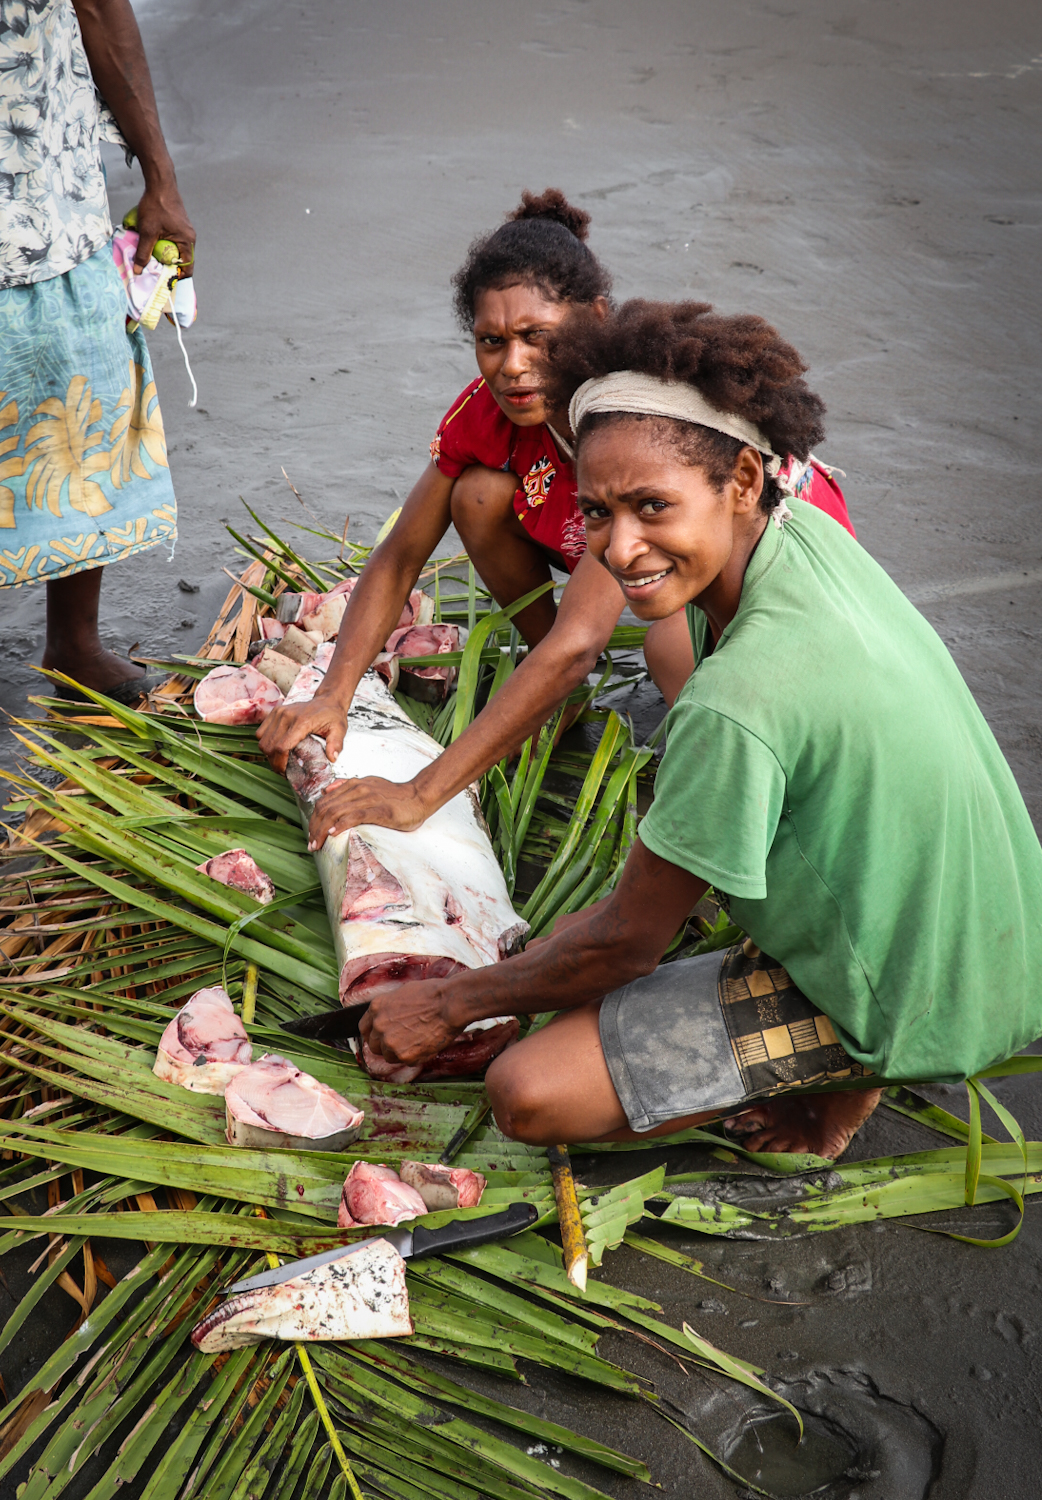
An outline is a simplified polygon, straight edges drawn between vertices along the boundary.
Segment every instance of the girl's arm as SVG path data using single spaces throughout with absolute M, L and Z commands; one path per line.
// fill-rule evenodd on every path
M 588 552 L 581 560 L 563 592 L 555 623 L 462 736 L 410 782 L 398 783 L 371 776 L 344 782 L 323 795 L 314 811 L 309 830 L 310 847 L 318 849 L 335 830 L 371 823 L 407 831 L 417 828 L 440 807 L 540 729 L 554 711 L 591 671 L 607 642 L 623 608 L 622 592 L 606 570 Z M 360 584 L 352 596 L 352 606 L 361 589 Z
M 405 603 L 421 571 L 450 525 L 450 500 L 454 479 L 445 475 L 431 462 L 408 496 L 395 527 L 371 555 L 351 595 L 340 626 L 335 654 L 318 691 L 309 702 L 279 707 L 264 722 L 257 733 L 260 747 L 276 771 L 284 774 L 288 753 L 310 734 L 325 739 L 328 759 L 332 762 L 342 749 L 349 708 L 358 684 L 396 627 Z

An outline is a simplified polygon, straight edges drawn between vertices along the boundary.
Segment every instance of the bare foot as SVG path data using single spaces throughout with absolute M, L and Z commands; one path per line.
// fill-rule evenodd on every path
M 99 647 L 96 652 L 75 655 L 45 651 L 42 664 L 48 670 L 60 671 L 81 685 L 103 693 L 109 692 L 117 686 L 139 677 L 144 678 L 147 674 L 145 668 L 123 657 Z
M 884 1090 L 871 1090 L 854 1090 L 805 1096 L 783 1095 L 759 1102 L 741 1113 L 724 1121 L 724 1129 L 746 1149 L 754 1152 L 807 1153 L 833 1160 L 841 1156 L 858 1130 L 875 1110 Z

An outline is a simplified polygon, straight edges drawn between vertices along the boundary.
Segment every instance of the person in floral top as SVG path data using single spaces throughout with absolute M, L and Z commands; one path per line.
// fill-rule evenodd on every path
M 149 684 L 141 667 L 103 648 L 98 634 L 98 608 L 103 565 L 176 537 L 176 509 L 156 388 L 143 334 L 126 328 L 126 296 L 110 248 L 112 233 L 99 143 L 115 140 L 139 160 L 146 181 L 138 215 L 137 270 L 143 269 L 159 236 L 174 240 L 184 261 L 193 260 L 195 239 L 162 134 L 143 45 L 129 0 L 0 0 L 0 335 L 5 353 L 0 388 L 0 588 L 47 584 L 47 633 L 43 665 L 125 701 L 134 701 Z

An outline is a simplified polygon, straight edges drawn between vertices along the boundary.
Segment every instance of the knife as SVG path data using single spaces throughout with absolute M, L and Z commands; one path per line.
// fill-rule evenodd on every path
M 281 1024 L 281 1029 L 291 1034 L 329 1043 L 360 1037 L 359 1021 L 369 1006 L 368 1001 L 312 1016 L 306 1016 Z
M 531 1227 L 540 1216 L 540 1210 L 533 1204 L 518 1201 L 502 1212 L 477 1219 L 452 1221 L 437 1229 L 399 1227 L 390 1229 L 349 1246 L 340 1246 L 313 1256 L 295 1261 L 238 1282 L 225 1289 L 225 1296 L 282 1284 L 322 1265 L 345 1258 L 362 1250 L 379 1240 L 389 1243 L 404 1258 L 418 1258 L 471 1248 L 506 1238 Z

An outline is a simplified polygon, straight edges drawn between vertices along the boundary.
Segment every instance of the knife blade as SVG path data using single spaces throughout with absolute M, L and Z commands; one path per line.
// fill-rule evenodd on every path
M 540 1211 L 533 1203 L 516 1202 L 502 1212 L 477 1219 L 451 1221 L 437 1229 L 428 1229 L 420 1224 L 414 1229 L 402 1227 L 389 1229 L 349 1246 L 340 1246 L 313 1256 L 298 1260 L 238 1282 L 224 1290 L 224 1296 L 280 1285 L 318 1267 L 347 1257 L 380 1240 L 390 1243 L 402 1257 L 415 1259 L 475 1247 L 503 1239 L 531 1227 L 539 1217 Z
M 359 1021 L 369 1006 L 369 1000 L 314 1016 L 306 1016 L 281 1024 L 281 1029 L 291 1034 L 325 1042 L 360 1038 Z

